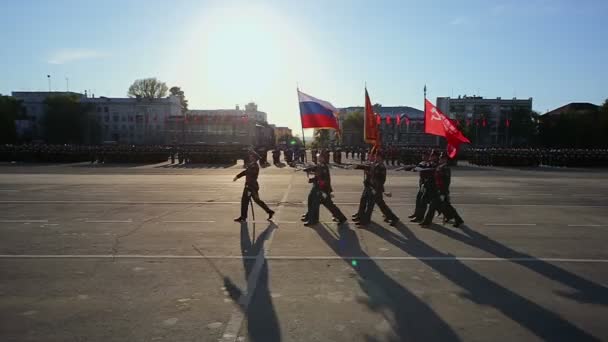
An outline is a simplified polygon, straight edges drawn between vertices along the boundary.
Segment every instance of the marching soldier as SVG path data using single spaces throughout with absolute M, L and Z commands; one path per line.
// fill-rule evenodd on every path
M 454 219 L 453 227 L 459 227 L 464 222 L 450 202 L 449 197 L 449 188 L 451 181 L 451 171 L 448 165 L 448 159 L 446 155 L 442 155 L 439 160 L 439 164 L 436 169 L 434 174 L 435 188 L 430 194 L 430 205 L 423 222 L 420 224 L 422 228 L 429 228 L 436 211 L 439 210 L 444 216 L 444 222 Z
M 233 182 L 242 177 L 246 176 L 245 186 L 243 192 L 241 200 L 241 215 L 233 221 L 238 222 L 245 222 L 247 219 L 248 206 L 251 199 L 253 199 L 261 208 L 265 210 L 268 215 L 268 220 L 271 220 L 275 212 L 270 209 L 259 197 L 259 185 L 257 181 L 259 173 L 259 168 L 258 161 L 259 157 L 253 150 L 249 155 L 249 161 L 246 166 L 246 169 L 233 178 Z
M 357 225 L 364 225 L 370 223 L 374 204 L 377 204 L 385 217 L 385 222 L 388 222 L 392 225 L 396 224 L 399 220 L 398 218 L 386 204 L 383 198 L 384 190 L 384 186 L 386 179 L 386 168 L 384 164 L 384 157 L 382 152 L 377 152 L 374 156 L 374 162 L 370 165 L 362 165 L 359 167 L 369 172 L 369 184 L 367 194 L 367 201 L 363 213 L 356 219 L 354 219 Z M 370 152 L 370 159 L 372 158 L 372 154 Z
M 308 173 L 314 173 L 314 177 L 308 181 L 314 184 L 313 185 L 309 199 L 309 203 L 308 212 L 302 217 L 308 221 L 304 224 L 307 226 L 311 226 L 319 222 L 319 207 L 321 203 L 330 211 L 339 224 L 343 224 L 347 219 L 337 206 L 334 203 L 331 197 L 332 190 L 330 173 L 324 153 L 319 153 L 318 158 L 318 164 L 304 169 Z

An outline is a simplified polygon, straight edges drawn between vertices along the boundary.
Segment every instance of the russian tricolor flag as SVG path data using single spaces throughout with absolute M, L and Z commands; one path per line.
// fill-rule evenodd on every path
M 310 128 L 333 129 L 339 130 L 339 124 L 336 116 L 338 111 L 331 103 L 316 98 L 306 94 L 298 90 L 298 94 L 301 118 L 302 126 L 304 128 Z

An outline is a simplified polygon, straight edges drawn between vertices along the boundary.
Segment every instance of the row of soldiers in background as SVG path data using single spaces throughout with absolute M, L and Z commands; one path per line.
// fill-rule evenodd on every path
M 291 166 L 295 166 L 295 163 L 304 163 L 305 159 L 305 152 L 303 149 L 295 148 L 286 148 L 288 149 L 283 149 L 283 153 L 285 162 Z M 272 151 L 273 165 L 279 165 L 280 163 L 281 150 L 277 147 Z
M 421 154 L 427 153 L 429 149 L 439 149 L 439 146 L 401 146 L 389 145 L 382 148 L 383 159 L 384 159 L 386 165 L 409 165 L 418 163 L 420 159 Z M 344 151 L 346 158 L 357 159 L 364 163 L 368 158 L 368 152 L 365 148 L 349 147 L 344 147 L 339 151 Z
M 505 166 L 530 167 L 545 166 L 568 167 L 608 167 L 608 149 L 546 149 L 524 148 L 469 148 L 465 153 L 466 159 L 472 164 L 484 166 Z
M 0 161 L 11 162 L 33 162 L 66 163 L 88 162 L 93 163 L 135 163 L 148 164 L 161 163 L 169 160 L 173 163 L 234 163 L 241 158 L 245 149 L 243 145 L 231 146 L 214 145 L 210 146 L 176 146 L 154 145 L 60 145 L 32 144 L 30 145 L 0 145 Z

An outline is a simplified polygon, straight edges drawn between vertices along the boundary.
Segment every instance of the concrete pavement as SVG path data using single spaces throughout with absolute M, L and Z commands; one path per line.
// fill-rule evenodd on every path
M 175 168 L 166 165 L 101 166 L 75 165 L 0 165 L 0 339 L 7 341 L 376 341 L 431 340 L 608 340 L 608 252 L 605 247 L 608 235 L 608 173 L 579 170 L 515 170 L 461 166 L 453 169 L 452 201 L 467 223 L 460 229 L 438 224 L 427 230 L 405 220 L 413 208 L 417 179 L 416 173 L 389 171 L 387 189 L 394 194 L 387 202 L 405 222 L 395 227 L 387 226 L 376 213 L 373 224 L 360 230 L 351 224 L 340 230 L 322 208 L 321 224 L 311 229 L 299 223 L 309 186 L 305 175 L 292 169 L 271 167 L 261 170 L 261 198 L 277 211 L 273 224 L 266 221 L 262 211 L 256 206 L 256 219 L 240 225 L 231 221 L 238 213 L 242 181 L 232 182 L 232 177 L 241 170 L 239 166 Z M 355 211 L 361 193 L 362 172 L 337 168 L 331 170 L 336 203 L 347 215 Z

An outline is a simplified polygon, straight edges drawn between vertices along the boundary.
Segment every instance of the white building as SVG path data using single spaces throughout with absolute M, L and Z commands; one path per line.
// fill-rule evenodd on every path
M 99 124 L 101 136 L 101 141 L 89 141 L 94 144 L 103 141 L 113 141 L 128 144 L 164 144 L 166 139 L 165 129 L 169 116 L 182 115 L 179 97 L 173 97 L 154 99 L 87 97 L 83 94 L 71 92 L 12 92 L 12 96 L 21 100 L 32 123 L 34 139 L 42 139 L 43 133 L 42 119 L 46 112 L 45 99 L 50 96 L 65 95 L 70 95 L 78 97 L 81 103 L 90 106 L 89 114 L 93 115 Z
M 113 98 L 101 97 L 97 98 L 85 97 L 81 98 L 81 103 L 90 105 L 91 111 L 96 116 L 100 126 L 103 141 L 113 141 L 130 144 L 166 144 L 166 125 L 170 116 L 182 115 L 179 97 L 172 96 L 167 98 L 152 99 L 136 98 Z

